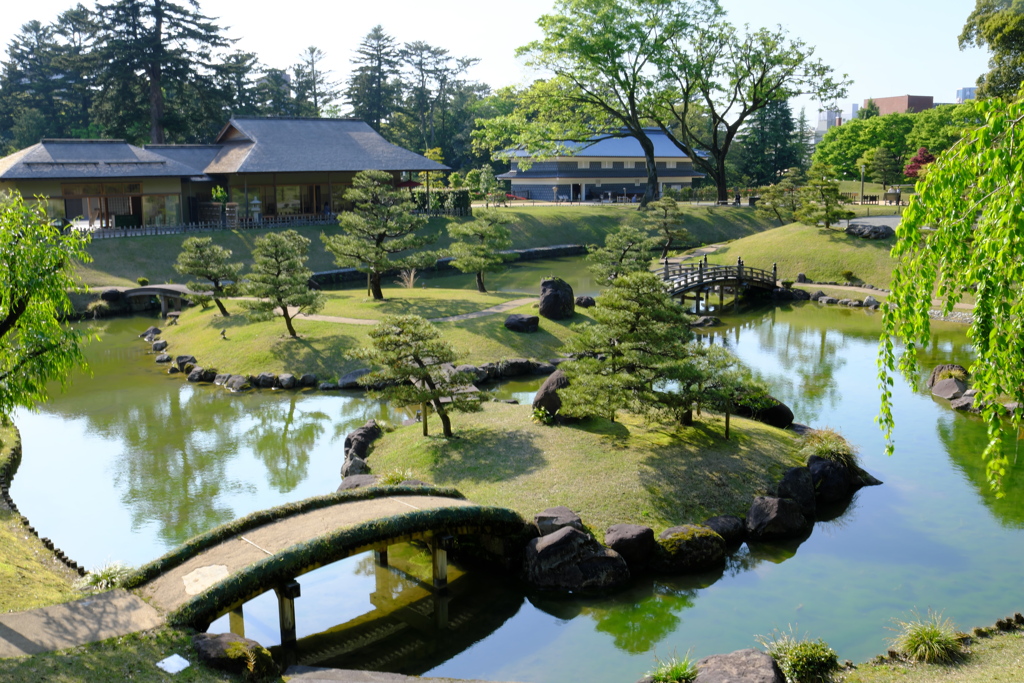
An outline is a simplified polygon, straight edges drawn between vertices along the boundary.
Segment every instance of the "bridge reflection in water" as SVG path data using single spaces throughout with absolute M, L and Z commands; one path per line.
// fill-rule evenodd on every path
M 523 594 L 508 587 L 507 577 L 495 575 L 493 569 L 476 569 L 467 572 L 453 564 L 449 566 L 448 583 L 445 590 L 435 590 L 430 583 L 431 568 L 429 551 L 418 543 L 391 546 L 387 555 L 375 553 L 363 562 L 363 568 L 372 571 L 375 589 L 370 595 L 371 611 L 322 632 L 299 638 L 292 647 L 276 646 L 270 649 L 278 663 L 333 668 L 384 671 L 409 675 L 421 675 L 451 659 L 494 632 L 518 612 L 524 601 Z

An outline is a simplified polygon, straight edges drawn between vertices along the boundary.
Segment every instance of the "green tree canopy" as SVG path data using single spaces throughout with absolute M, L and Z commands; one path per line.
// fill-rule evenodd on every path
M 855 214 L 842 208 L 843 199 L 839 191 L 839 184 L 835 177 L 835 169 L 823 164 L 814 164 L 808 172 L 808 183 L 799 191 L 800 207 L 795 216 L 797 220 L 807 225 L 815 226 L 822 222 L 825 229 L 831 229 L 838 221 L 852 218 Z
M 394 259 L 394 255 L 419 249 L 436 241 L 437 235 L 417 234 L 427 223 L 426 217 L 412 214 L 413 205 L 407 192 L 394 188 L 392 175 L 383 171 L 362 171 L 353 178 L 353 185 L 344 195 L 346 200 L 353 203 L 353 210 L 339 214 L 340 234 L 320 235 L 326 249 L 334 255 L 338 267 L 353 267 L 368 274 L 369 291 L 375 300 L 384 300 L 380 282 L 383 274 L 393 269 L 416 268 L 431 264 L 437 258 L 434 252 L 420 252 Z
M 397 42 L 383 30 L 382 25 L 376 25 L 364 38 L 356 50 L 356 56 L 352 61 L 354 68 L 344 92 L 345 102 L 351 106 L 353 117 L 364 120 L 377 132 L 381 132 L 383 126 L 398 106 L 401 92 L 401 83 L 399 77 L 400 54 Z
M 986 47 L 990 50 L 989 72 L 980 76 L 978 80 L 980 97 L 1001 97 L 1009 99 L 1017 96 L 1020 85 L 1024 80 L 1024 0 L 976 0 L 975 10 L 968 16 L 959 39 L 959 45 L 962 50 L 969 46 Z
M 739 149 L 738 172 L 745 178 L 745 184 L 757 187 L 778 182 L 779 176 L 789 168 L 802 165 L 805 146 L 787 100 L 777 100 L 770 103 L 752 115 L 742 133 L 742 143 Z
M 972 105 L 986 123 L 935 160 L 904 213 L 892 254 L 896 261 L 890 293 L 883 311 L 883 331 L 879 357 L 879 375 L 882 392 L 881 424 L 889 440 L 888 451 L 893 452 L 892 383 L 896 369 L 915 382 L 918 369 L 917 351 L 930 343 L 930 311 L 935 296 L 945 300 L 940 310 L 947 316 L 966 294 L 976 298 L 968 335 L 977 356 L 970 369 L 972 386 L 978 392 L 975 400 L 988 424 L 989 442 L 983 454 L 990 482 L 998 488 L 1010 462 L 1000 448 L 1004 420 L 1008 419 L 1015 435 L 1020 432 L 1021 410 L 1005 411 L 1002 404 L 1008 401 L 1024 404 L 1024 302 L 1020 287 L 1024 277 L 1024 186 L 1020 182 L 1021 149 L 1024 144 L 1024 98 L 1011 103 L 996 99 L 982 100 Z
M 232 252 L 219 245 L 214 245 L 211 237 L 189 237 L 182 244 L 182 250 L 173 266 L 177 272 L 206 280 L 206 283 L 194 282 L 187 283 L 190 290 L 203 292 L 208 287 L 212 287 L 211 295 L 213 300 L 224 317 L 229 317 L 228 312 L 221 300 L 222 297 L 233 296 L 237 288 L 243 263 L 229 263 Z
M 855 119 L 829 130 L 816 148 L 812 162 L 832 166 L 837 177 L 859 178 L 859 160 L 869 150 L 882 147 L 889 151 L 901 168 L 917 149 L 911 147 L 908 139 L 914 127 L 918 114 L 900 114 L 896 113 L 865 119 Z
M 864 106 L 858 109 L 856 117 L 858 119 L 869 119 L 880 115 L 880 111 L 878 106 L 874 99 L 870 98 L 865 102 Z
M 465 391 L 475 379 L 471 372 L 454 372 L 450 366 L 459 358 L 449 343 L 440 339 L 438 329 L 421 317 L 411 315 L 384 317 L 370 332 L 370 346 L 352 351 L 351 357 L 371 362 L 379 368 L 359 379 L 361 384 L 369 388 L 371 397 L 381 398 L 397 406 L 424 406 L 421 414 L 424 436 L 428 435 L 428 421 L 427 406 L 431 406 L 441 419 L 444 437 L 453 436 L 449 411 L 462 412 L 475 412 L 481 409 L 479 394 Z
M 253 252 L 254 262 L 245 285 L 245 292 L 257 300 L 241 302 L 253 320 L 269 320 L 281 314 L 291 337 L 298 337 L 291 320 L 299 314 L 310 314 L 319 311 L 324 305 L 324 293 L 309 288 L 309 282 L 312 272 L 306 265 L 310 241 L 294 230 L 288 230 L 281 232 L 271 232 L 255 241 Z
M 675 199 L 671 197 L 664 197 L 646 206 L 642 222 L 645 228 L 660 235 L 663 239 L 661 258 L 664 259 L 677 242 L 684 243 L 689 241 L 690 235 L 683 225 L 683 220 Z
M 680 306 L 665 293 L 662 281 L 654 273 L 632 273 L 614 280 L 602 294 L 592 314 L 595 322 L 572 327 L 579 334 L 567 342 L 563 350 L 575 358 L 561 365 L 570 381 L 570 386 L 558 392 L 563 401 L 560 414 L 571 416 L 599 415 L 614 421 L 617 410 L 623 409 L 636 414 L 653 414 L 665 408 L 656 384 L 672 379 L 689 354 L 687 343 L 693 337 L 688 317 Z
M 662 238 L 651 234 L 637 225 L 638 219 L 627 219 L 606 234 L 604 247 L 591 246 L 588 251 L 587 260 L 590 264 L 589 269 L 600 286 L 610 286 L 617 278 L 636 272 L 649 272 L 653 253 Z
M 7 419 L 16 406 L 31 407 L 47 398 L 47 383 L 54 380 L 66 384 L 71 369 L 85 366 L 85 359 L 80 347 L 82 335 L 61 321 L 73 311 L 67 292 L 80 288 L 72 269 L 72 263 L 92 261 L 85 249 L 88 238 L 79 232 L 62 233 L 48 218 L 43 203 L 24 202 L 20 194 L 0 193 L 0 299 L 0 418 Z
M 760 196 L 755 209 L 757 214 L 766 218 L 778 220 L 780 226 L 794 222 L 800 207 L 799 183 L 803 180 L 803 175 L 798 167 L 793 167 L 786 172 L 778 182 L 767 187 L 763 187 L 759 189 Z
M 492 209 L 484 209 L 475 211 L 473 222 L 451 222 L 448 227 L 449 236 L 455 241 L 448 250 L 453 259 L 452 265 L 463 273 L 475 273 L 478 292 L 487 292 L 483 274 L 500 270 L 504 263 L 516 258 L 516 254 L 498 253 L 512 246 L 511 232 L 508 226 L 515 222 L 515 217 Z

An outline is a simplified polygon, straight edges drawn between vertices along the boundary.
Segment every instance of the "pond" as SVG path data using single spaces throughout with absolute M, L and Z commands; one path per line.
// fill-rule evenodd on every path
M 843 659 L 863 661 L 885 650 L 892 618 L 939 609 L 965 630 L 1021 609 L 1020 567 L 1024 567 L 1024 494 L 1017 471 L 1008 478 L 1006 498 L 998 499 L 987 489 L 980 457 L 986 430 L 978 418 L 957 414 L 918 386 L 896 382 L 897 455 L 886 458 L 882 436 L 873 420 L 878 411 L 875 362 L 879 316 L 863 310 L 796 304 L 776 309 L 753 309 L 722 316 L 727 325 L 708 333 L 711 343 L 725 344 L 769 379 L 776 396 L 792 407 L 800 423 L 838 428 L 860 449 L 863 465 L 885 485 L 862 490 L 842 516 L 818 524 L 805 543 L 743 546 L 723 573 L 638 581 L 628 591 L 608 598 L 558 600 L 521 593 L 492 576 L 472 571 L 449 608 L 473 627 L 460 638 L 419 636 L 402 646 L 414 654 L 400 662 L 379 652 L 323 658 L 324 665 L 373 666 L 409 673 L 506 681 L 634 681 L 659 658 L 689 652 L 697 657 L 754 646 L 754 636 L 791 625 L 829 642 Z M 136 335 L 151 321 L 133 318 L 86 325 L 104 339 L 88 348 L 94 376 L 76 378 L 67 394 L 58 394 L 37 413 L 21 412 L 15 417 L 24 439 L 24 460 L 11 491 L 24 514 L 73 558 L 91 568 L 113 559 L 142 564 L 198 532 L 251 511 L 334 490 L 338 485 L 344 435 L 370 417 L 398 420 L 386 407 L 353 394 L 263 392 L 232 396 L 217 388 L 192 386 L 160 373 Z M 400 577 L 385 585 L 365 555 L 305 575 L 296 608 L 300 637 L 359 622 L 360 615 L 379 608 L 382 592 L 409 609 L 416 607 L 415 584 Z M 923 363 L 969 362 L 970 350 L 962 327 L 938 323 Z M 271 592 L 246 605 L 246 634 L 268 645 L 278 642 L 276 604 Z M 529 401 L 537 383 L 505 384 L 498 393 Z M 423 557 L 409 551 L 399 563 L 413 576 L 422 569 Z

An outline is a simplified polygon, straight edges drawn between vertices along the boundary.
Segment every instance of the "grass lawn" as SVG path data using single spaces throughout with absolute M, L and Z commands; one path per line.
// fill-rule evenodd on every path
M 369 461 L 375 473 L 402 471 L 413 477 L 440 485 L 453 486 L 475 502 L 513 508 L 528 518 L 550 506 L 565 505 L 576 511 L 600 539 L 606 527 L 616 523 L 646 524 L 658 531 L 676 524 L 701 521 L 716 514 L 746 515 L 753 497 L 765 493 L 787 468 L 800 464 L 795 455 L 795 434 L 756 422 L 732 418 L 732 440 L 724 441 L 724 420 L 706 414 L 690 428 L 647 426 L 639 420 L 623 414 L 621 423 L 594 418 L 570 426 L 546 426 L 533 422 L 530 406 L 488 402 L 481 413 L 452 415 L 455 438 L 422 437 L 419 425 L 400 427 L 375 443 Z M 430 426 L 440 434 L 440 424 L 435 415 Z
M 184 282 L 190 279 L 177 273 L 172 266 L 181 250 L 181 244 L 191 234 L 179 234 L 96 240 L 87 248 L 93 259 L 93 263 L 76 266 L 76 270 L 86 284 L 93 286 L 111 285 L 135 286 L 137 277 L 146 277 L 153 283 Z M 518 222 L 512 227 L 513 249 L 553 245 L 603 243 L 606 232 L 636 211 L 636 207 L 628 205 L 585 205 L 581 206 L 524 206 L 500 210 L 517 216 Z M 695 242 L 709 243 L 750 235 L 770 227 L 770 222 L 758 217 L 751 209 L 744 207 L 698 207 L 682 205 L 684 221 Z M 251 264 L 251 252 L 255 240 L 269 231 L 265 230 L 226 230 L 200 234 L 231 250 L 235 260 Z M 295 229 L 311 241 L 308 265 L 314 272 L 337 268 L 332 256 L 323 247 L 319 234 L 341 230 L 331 226 L 308 226 Z M 442 235 L 435 248 L 445 248 L 451 243 L 446 234 L 446 224 L 452 220 L 471 220 L 436 217 L 430 219 L 426 230 Z
M 252 679 L 239 675 L 233 675 L 199 665 L 191 643 L 192 632 L 167 628 L 157 629 L 56 652 L 15 659 L 0 659 L 0 679 L 7 683 L 96 683 L 102 681 L 135 681 L 141 683 L 202 683 L 218 681 L 247 681 Z M 154 664 L 173 654 L 177 654 L 190 660 L 193 665 L 173 676 L 158 669 Z M 281 677 L 273 677 L 269 681 L 282 681 Z
M 497 293 L 481 293 L 471 290 L 458 290 L 458 298 L 453 298 L 451 290 L 419 288 L 384 289 L 385 301 L 375 301 L 362 290 L 347 290 L 328 293 L 329 299 L 320 315 L 365 319 L 379 319 L 386 315 L 398 315 L 413 314 L 430 319 L 459 315 L 479 311 L 512 300 L 525 297 L 520 295 Z
M 811 280 L 844 282 L 843 271 L 852 271 L 855 277 L 854 284 L 869 283 L 877 287 L 889 288 L 894 262 L 888 255 L 896 239 L 870 240 L 848 235 L 841 231 L 827 230 L 795 223 L 731 242 L 708 257 L 710 263 L 734 265 L 738 257 L 742 257 L 746 265 L 771 271 L 772 263 L 777 263 L 779 279 L 796 280 L 797 273 L 804 272 Z
M 255 374 L 267 372 L 315 373 L 322 379 L 335 378 L 366 364 L 346 358 L 346 352 L 367 343 L 370 326 L 315 321 L 298 318 L 294 323 L 300 338 L 289 338 L 282 319 L 256 323 L 248 321 L 238 302 L 229 300 L 227 306 L 232 315 L 228 318 L 221 317 L 214 306 L 204 311 L 194 307 L 184 312 L 178 325 L 165 328 L 163 338 L 170 342 L 169 354 L 193 354 L 202 366 L 236 374 Z M 572 333 L 570 323 L 592 320 L 581 308 L 571 321 L 553 321 L 541 318 L 538 332 L 529 334 L 511 332 L 502 325 L 508 313 L 536 314 L 535 305 L 528 304 L 508 312 L 463 321 L 437 324 L 444 338 L 453 344 L 462 362 L 478 364 L 508 358 L 546 359 L 560 355 L 558 349 Z M 482 309 L 508 299 L 499 295 L 482 295 L 464 290 L 417 290 L 395 289 L 384 292 L 390 300 L 383 303 L 373 303 L 360 292 L 326 292 L 330 302 L 328 310 L 345 317 L 377 318 L 387 312 L 424 313 Z M 227 340 L 221 338 L 221 330 L 226 330 Z
M 71 584 L 77 577 L 76 573 L 70 570 L 49 551 L 36 536 L 28 532 L 20 521 L 20 515 L 6 510 L 0 510 L 0 584 L 3 588 L 0 592 L 0 612 L 19 611 L 65 602 L 82 596 Z M 0 462 L 6 462 L 11 456 L 11 450 L 18 438 L 15 428 L 0 426 Z
M 1003 682 L 1007 683 L 1024 680 L 1024 635 L 1020 631 L 1000 634 L 984 638 L 976 638 L 970 646 L 971 656 L 961 663 L 954 665 L 906 664 L 862 664 L 855 670 L 844 673 L 842 680 L 847 683 L 980 683 Z

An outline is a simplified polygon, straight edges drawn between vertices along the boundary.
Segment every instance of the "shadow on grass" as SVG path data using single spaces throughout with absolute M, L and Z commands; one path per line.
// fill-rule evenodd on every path
M 313 373 L 322 379 L 331 378 L 342 375 L 358 366 L 359 362 L 347 358 L 346 352 L 357 347 L 359 343 L 352 336 L 340 335 L 333 335 L 320 346 L 303 337 L 294 338 L 285 336 L 273 341 L 272 354 L 281 361 L 285 368 L 294 368 Z
M 481 428 L 473 428 L 457 432 L 458 439 L 438 440 L 430 446 L 432 461 L 431 467 L 435 483 L 458 485 L 460 481 L 487 482 L 496 482 L 510 479 L 533 472 L 545 466 L 546 462 L 542 449 L 535 444 L 536 437 L 528 433 L 497 431 Z M 440 424 L 435 417 L 432 421 L 432 427 L 439 430 Z
M 378 308 L 380 312 L 393 315 L 417 315 L 428 319 L 473 313 L 497 305 L 502 302 L 487 303 L 464 300 L 454 300 L 437 297 L 424 297 L 405 299 L 398 295 L 387 298 Z
M 521 333 L 513 332 L 504 327 L 504 318 L 498 314 L 493 316 L 488 316 L 444 324 L 456 325 L 466 333 L 486 337 L 510 350 L 509 358 L 516 357 L 532 357 L 545 356 L 561 346 L 561 339 L 541 327 L 536 333 Z M 556 324 L 562 325 L 572 321 L 545 321 L 541 325 Z M 578 318 L 582 320 L 581 316 L 574 316 L 573 322 Z M 501 359 L 488 359 L 496 361 Z

